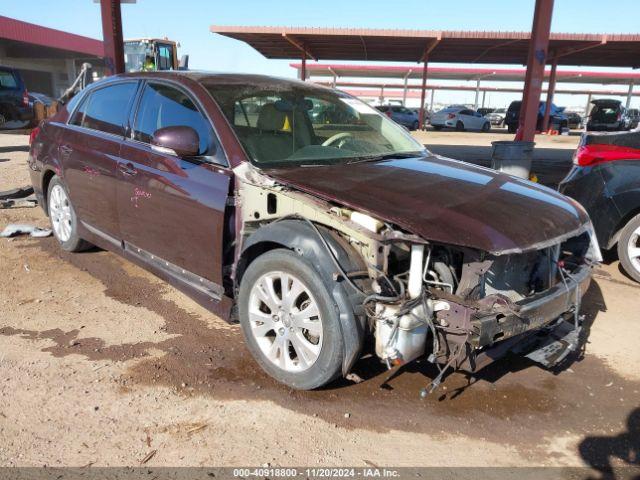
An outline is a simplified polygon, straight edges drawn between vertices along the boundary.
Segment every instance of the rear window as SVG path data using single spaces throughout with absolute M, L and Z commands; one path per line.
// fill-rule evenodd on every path
M 591 112 L 591 119 L 600 122 L 613 122 L 617 121 L 618 114 L 621 108 L 613 105 L 594 105 L 594 106 Z
M 76 111 L 73 116 L 70 122 L 71 124 L 112 134 L 125 136 L 125 126 L 129 113 L 130 105 L 137 88 L 137 83 L 133 82 L 129 82 L 108 86 L 91 92 Z
M 18 82 L 14 74 L 10 71 L 0 70 L 0 89 L 5 90 L 15 90 L 19 88 Z

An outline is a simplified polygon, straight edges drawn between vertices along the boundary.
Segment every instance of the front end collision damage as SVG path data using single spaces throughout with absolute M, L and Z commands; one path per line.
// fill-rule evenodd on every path
M 333 288 L 331 293 L 341 322 L 345 349 L 343 374 L 347 374 L 359 356 L 365 336 L 371 332 L 376 336 L 376 353 L 389 368 L 409 362 L 428 352 L 428 360 L 439 365 L 440 374 L 431 384 L 435 388 L 448 368 L 476 371 L 518 347 L 541 347 L 531 340 L 537 335 L 550 339 L 541 348 L 549 354 L 537 354 L 545 366 L 552 366 L 576 348 L 580 299 L 588 287 L 592 263 L 599 260 L 599 250 L 590 224 L 524 252 L 507 252 L 503 255 L 490 254 L 469 248 L 435 244 L 368 215 L 316 197 L 274 181 L 247 163 L 235 169 L 238 197 L 235 203 L 237 235 L 235 269 L 232 273 L 233 282 L 238 285 L 245 268 L 257 254 L 269 248 L 285 247 L 306 258 Z M 552 335 L 552 331 L 563 332 L 570 323 L 572 335 Z

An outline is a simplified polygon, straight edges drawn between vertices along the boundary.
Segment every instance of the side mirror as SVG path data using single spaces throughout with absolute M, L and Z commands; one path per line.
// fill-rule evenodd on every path
M 193 128 L 186 126 L 170 126 L 156 130 L 153 135 L 151 141 L 152 149 L 160 153 L 182 157 L 190 157 L 197 156 L 199 152 L 199 138 L 198 134 Z

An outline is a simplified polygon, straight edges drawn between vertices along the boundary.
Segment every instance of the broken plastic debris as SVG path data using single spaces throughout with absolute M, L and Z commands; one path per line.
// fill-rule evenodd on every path
M 44 229 L 37 227 L 33 225 L 23 224 L 11 224 L 6 226 L 2 232 L 0 232 L 0 237 L 4 237 L 6 238 L 15 236 L 23 234 L 28 234 L 32 237 L 37 238 L 49 237 L 48 236 L 52 235 L 52 230 L 48 229 Z

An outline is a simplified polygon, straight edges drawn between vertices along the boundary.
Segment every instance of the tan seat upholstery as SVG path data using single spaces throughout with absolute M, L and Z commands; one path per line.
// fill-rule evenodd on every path
M 247 138 L 246 143 L 247 147 L 254 158 L 258 161 L 269 161 L 287 158 L 293 153 L 294 149 L 292 132 L 282 130 L 288 122 L 287 113 L 280 111 L 276 108 L 274 103 L 267 103 L 261 107 L 258 117 L 257 126 L 259 133 L 250 134 Z

